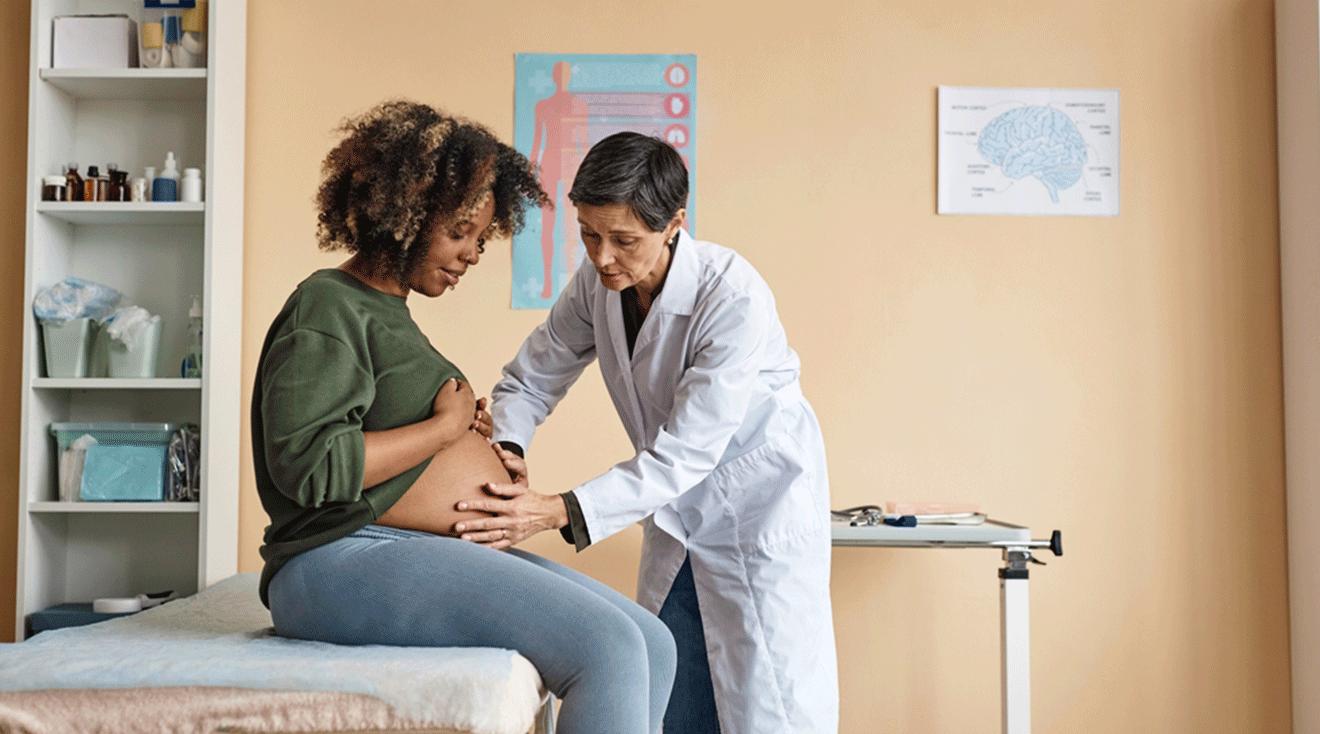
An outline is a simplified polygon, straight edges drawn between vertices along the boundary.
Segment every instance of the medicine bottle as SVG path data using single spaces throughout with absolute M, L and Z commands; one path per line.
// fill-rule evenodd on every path
M 154 181 L 156 177 L 156 167 L 148 166 L 144 168 L 145 190 L 145 195 L 142 201 L 152 201 L 152 190 L 154 185 Z
M 184 202 L 202 202 L 202 181 L 200 177 L 200 169 L 196 168 L 184 168 L 183 177 L 180 183 L 180 200 Z
M 106 201 L 130 201 L 130 194 L 127 177 L 127 171 L 120 170 L 115 162 L 108 164 L 108 186 L 106 196 Z
M 65 176 L 55 175 L 43 177 L 42 201 L 67 201 L 67 189 Z
M 100 175 L 98 167 L 94 165 L 90 165 L 87 170 L 87 175 L 84 180 L 83 187 L 83 200 L 89 202 L 103 200 Z
M 66 201 L 83 201 L 84 182 L 83 178 L 77 172 L 78 162 L 70 162 L 67 167 L 66 176 Z

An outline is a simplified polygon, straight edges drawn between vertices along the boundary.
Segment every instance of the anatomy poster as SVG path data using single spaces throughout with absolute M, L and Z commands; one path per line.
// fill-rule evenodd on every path
M 1115 89 L 975 88 L 940 86 L 939 90 L 938 151 L 939 159 L 938 210 L 939 214 L 996 214 L 1117 216 L 1119 212 L 1119 92 Z
M 538 167 L 542 186 L 554 201 L 554 207 L 529 211 L 523 231 L 513 238 L 512 307 L 520 309 L 548 308 L 574 272 L 586 259 L 573 206 L 567 197 L 579 163 L 592 145 L 615 132 L 629 130 L 666 139 L 679 151 L 688 167 L 690 188 L 687 227 L 693 229 L 696 92 L 696 56 L 689 55 L 516 54 L 515 124 L 514 145 Z

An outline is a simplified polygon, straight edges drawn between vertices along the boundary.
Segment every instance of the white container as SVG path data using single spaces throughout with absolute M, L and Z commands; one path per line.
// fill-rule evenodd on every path
M 136 23 L 125 15 L 66 15 L 53 18 L 52 51 L 52 68 L 129 68 L 138 66 L 137 52 Z
M 142 335 L 139 344 L 131 348 L 114 339 L 106 339 L 107 345 L 107 376 L 113 378 L 148 378 L 155 377 L 161 330 L 161 320 L 157 317 L 147 326 Z
M 46 365 L 46 377 L 88 377 L 93 328 L 91 318 L 81 318 L 60 322 L 42 322 L 41 326 Z
M 183 177 L 180 183 L 180 201 L 187 202 L 202 202 L 202 180 L 200 176 L 200 169 L 196 168 L 185 168 L 183 172 Z

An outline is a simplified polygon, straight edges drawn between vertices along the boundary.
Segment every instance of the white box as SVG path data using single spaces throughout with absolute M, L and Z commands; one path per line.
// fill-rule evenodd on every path
M 137 52 L 136 23 L 126 15 L 70 15 L 54 17 L 52 24 L 53 31 L 52 46 L 52 68 L 130 68 L 138 66 Z

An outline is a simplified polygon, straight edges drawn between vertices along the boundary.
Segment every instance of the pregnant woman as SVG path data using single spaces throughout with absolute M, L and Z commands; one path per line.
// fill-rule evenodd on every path
M 454 538 L 454 522 L 481 515 L 453 511 L 457 501 L 482 497 L 484 483 L 509 481 L 510 473 L 489 441 L 491 421 L 460 371 L 433 346 L 411 317 L 407 298 L 414 292 L 433 299 L 456 287 L 491 239 L 506 239 L 522 225 L 525 209 L 547 203 L 527 160 L 483 127 L 426 105 L 394 100 L 342 124 L 343 139 L 323 162 L 318 235 L 320 248 L 352 253 L 340 267 L 316 271 L 298 286 L 270 327 L 260 356 L 252 405 L 252 435 L 258 494 L 272 523 L 266 528 L 261 593 L 280 635 L 343 644 L 498 647 L 517 650 L 535 665 L 548 689 L 560 698 L 559 732 L 659 732 L 674 675 L 676 647 L 660 620 L 622 595 L 564 566 L 502 544 L 481 545 Z M 506 457 L 525 481 L 520 461 Z

